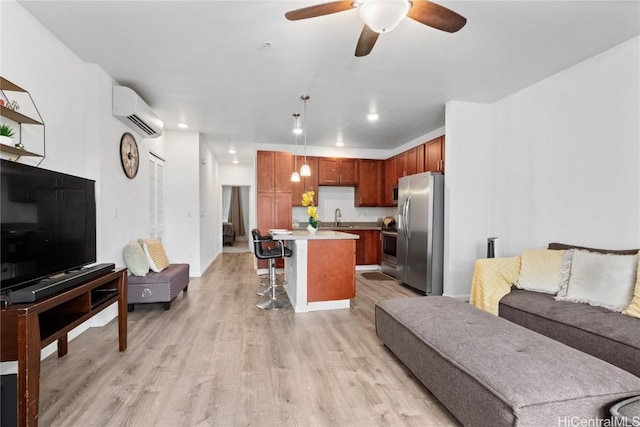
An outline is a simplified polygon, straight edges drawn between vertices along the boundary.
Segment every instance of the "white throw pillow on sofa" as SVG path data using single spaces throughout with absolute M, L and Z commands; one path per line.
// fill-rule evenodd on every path
M 534 249 L 524 249 L 521 255 L 521 265 L 519 277 L 516 286 L 521 289 L 552 294 L 558 293 L 561 285 L 562 276 L 561 271 L 563 256 L 566 251 L 562 250 Z
M 570 262 L 570 268 L 563 268 L 563 276 L 561 288 L 555 300 L 583 303 L 587 303 L 594 306 L 599 306 L 613 311 L 620 312 L 630 304 L 636 280 L 636 272 L 638 265 L 638 255 L 622 255 L 597 253 L 573 249 L 568 251 L 565 258 L 565 265 Z

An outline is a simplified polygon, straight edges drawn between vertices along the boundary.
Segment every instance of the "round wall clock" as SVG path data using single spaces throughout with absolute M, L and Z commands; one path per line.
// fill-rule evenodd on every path
M 133 179 L 137 174 L 139 166 L 139 153 L 137 144 L 134 137 L 131 133 L 126 132 L 122 136 L 120 146 L 121 163 L 125 174 L 128 178 Z

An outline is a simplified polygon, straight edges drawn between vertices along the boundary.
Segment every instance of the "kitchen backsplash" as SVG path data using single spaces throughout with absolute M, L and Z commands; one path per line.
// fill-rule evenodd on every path
M 341 212 L 343 222 L 376 222 L 379 218 L 383 218 L 387 216 L 397 217 L 397 208 L 377 207 L 354 207 L 355 187 L 337 187 L 321 186 L 314 199 L 318 212 L 319 218 L 321 222 L 334 222 L 335 209 L 339 208 Z M 308 218 L 307 212 L 305 207 L 294 207 L 292 211 L 292 218 L 294 221 L 307 222 Z

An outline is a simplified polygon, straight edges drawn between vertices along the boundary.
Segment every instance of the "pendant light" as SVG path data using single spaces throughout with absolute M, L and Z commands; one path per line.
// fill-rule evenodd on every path
M 307 115 L 306 102 L 311 98 L 307 95 L 302 95 L 301 98 L 304 103 L 304 163 L 301 168 L 300 172 L 300 176 L 305 176 L 303 177 L 311 176 L 311 171 L 309 166 L 307 162 Z
M 300 175 L 297 170 L 297 148 L 298 134 L 300 133 L 295 130 L 300 129 L 298 123 L 298 119 L 300 115 L 299 113 L 293 113 L 294 121 L 294 132 L 295 138 L 294 161 L 294 170 L 291 175 L 291 182 L 300 182 Z

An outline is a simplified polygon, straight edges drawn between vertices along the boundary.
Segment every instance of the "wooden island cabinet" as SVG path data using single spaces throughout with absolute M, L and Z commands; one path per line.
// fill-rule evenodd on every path
M 286 246 L 292 250 L 292 256 L 285 259 L 286 291 L 295 313 L 322 310 L 349 308 L 351 299 L 355 297 L 356 292 L 355 279 L 355 247 L 357 236 L 337 231 L 319 230 L 313 234 L 300 230 L 294 230 L 291 234 L 279 235 L 273 237 L 285 242 Z

